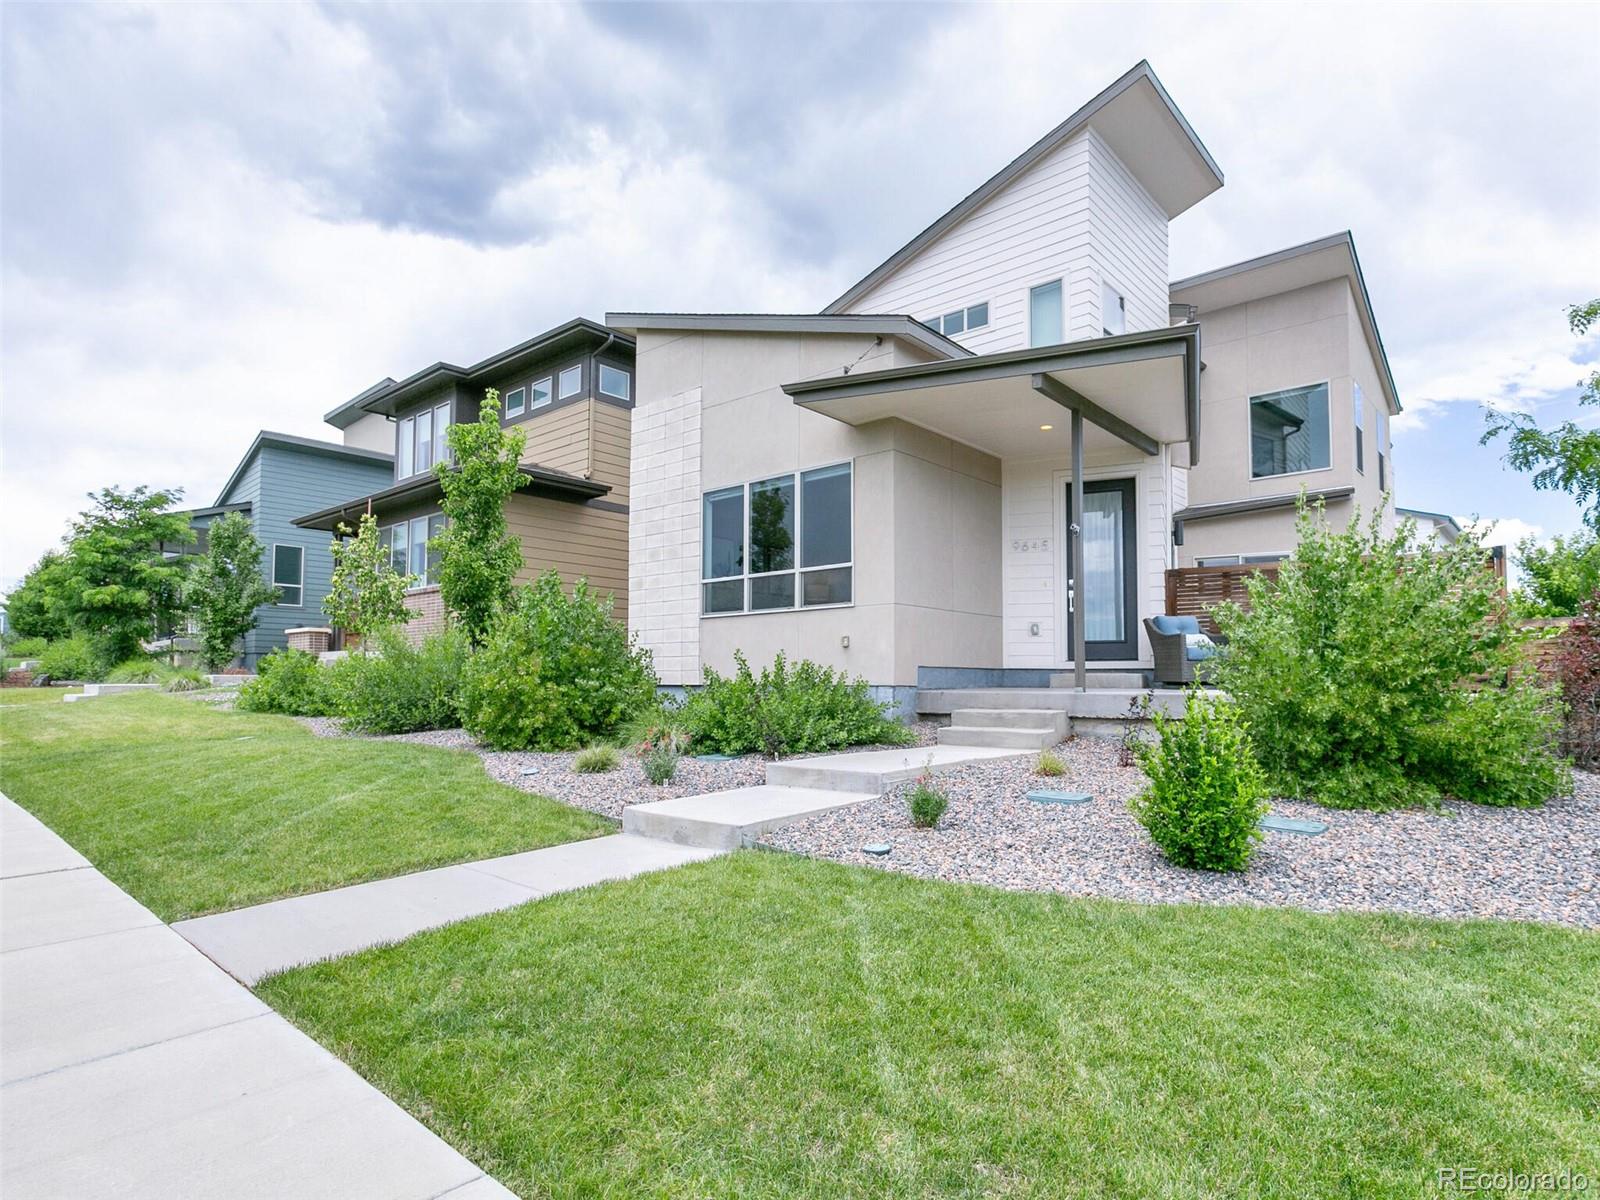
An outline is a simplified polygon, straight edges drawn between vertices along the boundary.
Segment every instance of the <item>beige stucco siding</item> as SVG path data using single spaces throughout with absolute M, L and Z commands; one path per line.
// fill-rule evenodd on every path
M 372 450 L 387 454 L 395 453 L 393 422 L 381 414 L 367 413 L 342 430 L 343 445 Z

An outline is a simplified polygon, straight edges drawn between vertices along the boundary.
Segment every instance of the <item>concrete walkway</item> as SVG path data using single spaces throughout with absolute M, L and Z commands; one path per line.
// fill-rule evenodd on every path
M 186 1197 L 495 1200 L 512 1194 L 236 983 L 23 809 L 0 797 L 0 1195 L 25 1200 L 103 1196 L 181 1200 Z
M 416 873 L 258 905 L 176 923 L 171 927 L 234 977 L 252 986 L 267 975 L 295 966 L 354 953 L 373 946 L 395 942 L 431 928 L 522 904 L 545 896 L 713 857 L 718 851 L 625 835 L 609 836 Z

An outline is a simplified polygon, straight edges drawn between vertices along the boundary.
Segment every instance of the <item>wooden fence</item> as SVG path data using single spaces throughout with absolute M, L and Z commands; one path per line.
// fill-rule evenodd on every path
M 1249 603 L 1244 580 L 1258 572 L 1270 579 L 1276 579 L 1279 568 L 1277 563 L 1253 563 L 1235 565 L 1177 568 L 1167 570 L 1165 574 L 1165 613 L 1172 615 L 1196 617 L 1202 629 L 1215 637 L 1219 632 L 1209 610 L 1221 602 L 1231 600 L 1248 609 Z

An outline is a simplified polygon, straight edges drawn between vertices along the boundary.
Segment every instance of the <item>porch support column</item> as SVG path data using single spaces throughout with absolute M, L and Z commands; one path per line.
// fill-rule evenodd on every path
M 1085 564 L 1081 525 L 1084 513 L 1084 420 L 1082 412 L 1075 408 L 1071 412 L 1071 431 L 1072 457 L 1070 482 L 1072 517 L 1069 527 L 1071 570 L 1073 585 L 1071 634 L 1075 688 L 1080 692 L 1086 691 L 1085 628 L 1083 606 Z

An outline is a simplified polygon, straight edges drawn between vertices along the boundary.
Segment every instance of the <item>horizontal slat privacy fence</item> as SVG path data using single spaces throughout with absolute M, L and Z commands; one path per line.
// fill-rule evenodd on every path
M 1202 629 L 1214 637 L 1219 631 L 1209 612 L 1212 607 L 1230 599 L 1245 608 L 1250 607 L 1244 580 L 1258 572 L 1274 580 L 1279 570 L 1277 563 L 1260 563 L 1168 569 L 1165 573 L 1165 610 L 1167 614 L 1179 616 L 1190 615 L 1197 618 Z

